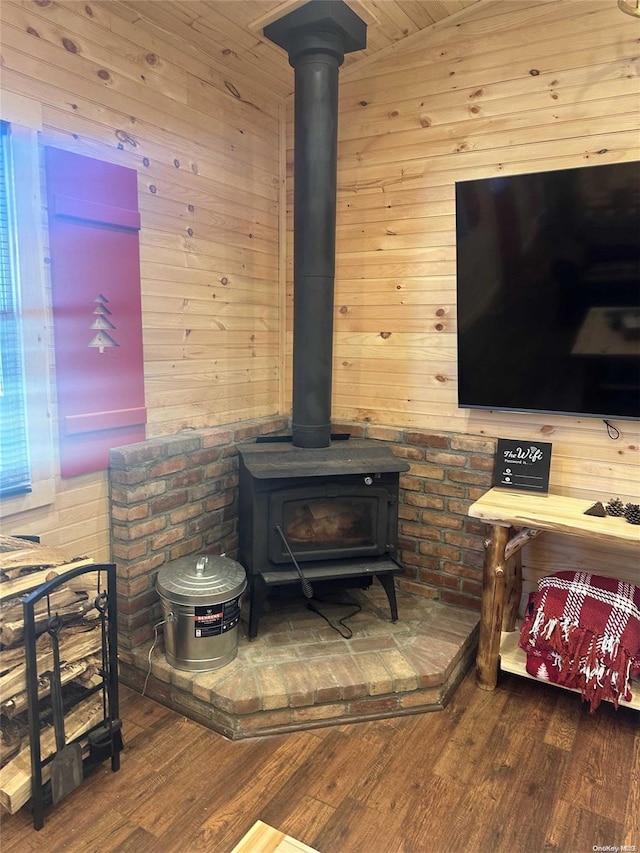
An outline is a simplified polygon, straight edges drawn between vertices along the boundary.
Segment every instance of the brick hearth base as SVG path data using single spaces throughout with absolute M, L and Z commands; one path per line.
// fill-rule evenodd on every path
M 478 613 L 398 591 L 399 622 L 391 624 L 387 598 L 376 580 L 368 591 L 352 590 L 339 598 L 360 602 L 363 610 L 346 621 L 354 636 L 346 640 L 321 617 L 307 609 L 305 599 L 269 601 L 270 610 L 261 617 L 258 637 L 249 643 L 245 619 L 241 622 L 237 659 L 217 670 L 197 674 L 176 669 L 167 664 L 161 633 L 151 654 L 151 671 L 149 675 L 150 642 L 133 650 L 132 663 L 121 663 L 121 680 L 141 693 L 146 684 L 145 695 L 230 738 L 235 739 L 442 709 L 473 661 L 477 639 Z M 335 604 L 320 607 L 331 620 L 342 618 L 349 608 Z

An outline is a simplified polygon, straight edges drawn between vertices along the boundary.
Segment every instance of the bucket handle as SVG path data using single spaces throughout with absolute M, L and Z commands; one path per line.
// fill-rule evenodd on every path
M 203 577 L 206 567 L 208 563 L 208 556 L 202 556 L 197 560 L 195 572 L 198 577 Z

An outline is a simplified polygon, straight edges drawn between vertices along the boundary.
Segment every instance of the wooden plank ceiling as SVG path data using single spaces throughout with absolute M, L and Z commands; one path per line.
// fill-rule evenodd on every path
M 285 52 L 262 37 L 263 27 L 302 4 L 306 0 L 152 0 L 115 0 L 109 6 L 112 12 L 153 33 L 179 39 L 193 51 L 210 57 L 215 64 L 224 63 L 231 71 L 237 70 L 269 85 L 272 92 L 280 97 L 286 97 L 292 92 L 293 76 Z M 379 52 L 453 15 L 458 15 L 481 0 L 346 0 L 347 4 L 367 23 L 367 49 L 345 56 L 344 68 Z

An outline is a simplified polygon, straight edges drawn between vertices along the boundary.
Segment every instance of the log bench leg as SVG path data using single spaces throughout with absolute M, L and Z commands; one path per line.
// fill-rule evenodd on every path
M 476 661 L 476 680 L 478 687 L 487 690 L 494 690 L 497 684 L 500 644 L 505 594 L 505 548 L 510 536 L 510 527 L 495 525 L 492 529 L 492 536 L 485 543 L 485 553 L 478 653 Z
M 519 549 L 516 553 L 506 560 L 505 569 L 505 591 L 502 628 L 502 632 L 511 632 L 515 630 L 519 609 L 522 592 L 522 553 Z

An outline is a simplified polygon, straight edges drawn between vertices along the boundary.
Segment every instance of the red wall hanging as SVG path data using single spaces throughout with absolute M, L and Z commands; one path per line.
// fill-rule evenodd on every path
M 61 473 L 63 478 L 108 468 L 110 448 L 145 440 L 146 415 L 144 385 L 139 246 L 140 217 L 137 200 L 137 171 L 51 147 L 45 149 L 50 245 Z

